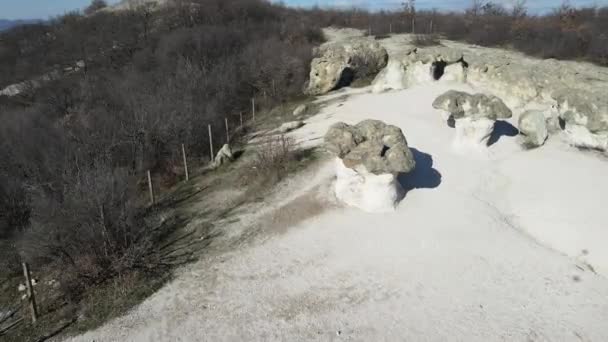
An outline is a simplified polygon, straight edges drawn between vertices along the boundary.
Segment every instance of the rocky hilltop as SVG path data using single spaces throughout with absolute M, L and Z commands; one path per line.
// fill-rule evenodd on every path
M 321 55 L 313 61 L 309 89 L 330 91 L 340 83 L 357 75 L 360 68 L 365 75 L 371 70 L 383 69 L 373 82 L 373 91 L 398 90 L 436 81 L 456 81 L 469 84 L 501 99 L 511 108 L 528 108 L 542 111 L 549 127 L 559 127 L 565 131 L 572 144 L 580 147 L 604 150 L 608 149 L 608 99 L 605 95 L 608 90 L 608 69 L 590 64 L 570 61 L 544 60 L 528 57 L 520 53 L 501 49 L 487 48 L 443 40 L 439 46 L 415 47 L 412 35 L 397 35 L 377 41 L 356 30 L 338 30 L 330 29 L 325 31 L 331 40 L 319 49 Z M 387 68 L 378 68 L 387 52 L 390 56 Z M 369 61 L 362 67 L 351 61 Z M 319 75 L 330 75 L 319 81 Z M 351 53 L 344 58 L 344 50 Z M 353 46 L 366 48 L 348 48 Z

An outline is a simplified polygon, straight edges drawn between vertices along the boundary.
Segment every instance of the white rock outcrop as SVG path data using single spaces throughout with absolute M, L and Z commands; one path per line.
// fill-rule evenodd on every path
M 313 95 L 321 95 L 344 86 L 348 86 L 354 79 L 374 76 L 379 72 L 387 65 L 388 57 L 387 51 L 376 41 L 369 38 L 355 37 L 350 39 L 338 42 L 326 43 L 314 51 L 316 56 L 312 61 L 308 84 L 306 88 L 306 93 Z
M 400 90 L 408 88 L 408 82 L 407 69 L 401 61 L 397 60 L 391 59 L 386 67 L 377 75 L 372 84 L 372 92 L 378 93 L 390 90 Z

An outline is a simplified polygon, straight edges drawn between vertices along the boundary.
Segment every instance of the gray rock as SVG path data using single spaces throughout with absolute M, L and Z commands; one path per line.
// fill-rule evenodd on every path
M 448 112 L 456 119 L 467 117 L 478 119 L 485 118 L 492 120 L 511 118 L 512 112 L 501 99 L 493 95 L 477 94 L 469 94 L 465 92 L 451 90 L 437 97 L 433 103 L 433 107 Z
M 415 161 L 412 153 L 407 144 L 406 138 L 398 127 L 386 124 L 377 120 L 366 120 L 352 126 L 342 123 L 334 124 L 329 130 L 325 137 L 325 142 L 327 150 L 335 154 L 342 159 L 345 166 L 355 170 L 360 166 L 364 166 L 367 171 L 376 174 L 394 174 L 411 172 L 415 167 Z
M 553 92 L 552 97 L 556 102 L 559 115 L 566 123 L 566 125 L 577 125 L 586 127 L 592 133 L 608 132 L 608 104 L 606 104 L 606 98 L 605 94 L 593 93 L 586 91 L 564 88 Z
M 379 72 L 387 65 L 388 59 L 388 53 L 379 43 L 371 39 L 359 37 L 343 42 L 328 43 L 315 50 L 315 54 L 319 56 L 315 57 L 311 63 L 311 70 L 306 93 L 313 95 L 321 95 L 345 85 L 344 82 L 348 83 L 356 78 L 362 78 L 376 75 Z
M 545 117 L 543 113 L 539 111 L 527 111 L 520 116 L 518 121 L 518 125 L 520 132 L 524 137 L 525 144 L 536 147 L 542 146 L 546 140 L 548 136 L 548 131 Z
M 306 124 L 302 121 L 295 121 L 291 122 L 288 122 L 283 124 L 278 128 L 278 132 L 284 134 L 299 128 L 305 125 Z
M 341 158 L 342 158 L 352 151 L 356 146 L 364 141 L 362 134 L 354 127 L 342 122 L 338 122 L 330 127 L 324 138 L 326 149 Z
M 298 116 L 302 115 L 308 110 L 308 106 L 305 104 L 301 104 L 294 110 L 293 114 L 294 116 Z

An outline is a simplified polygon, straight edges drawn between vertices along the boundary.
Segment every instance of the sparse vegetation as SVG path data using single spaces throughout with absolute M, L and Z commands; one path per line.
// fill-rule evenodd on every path
M 548 14 L 542 15 L 533 15 L 528 13 L 525 1 L 518 1 L 509 10 L 496 1 L 473 0 L 465 12 L 442 12 L 416 9 L 414 1 L 407 1 L 403 11 L 392 11 L 369 12 L 357 9 L 344 11 L 315 9 L 311 13 L 322 26 L 355 27 L 366 31 L 371 28 L 375 35 L 382 36 L 391 33 L 439 34 L 447 39 L 463 41 L 484 46 L 501 47 L 510 47 L 540 58 L 575 59 L 585 60 L 602 65 L 608 65 L 608 7 L 595 7 L 575 8 L 566 2 Z
M 256 152 L 256 157 L 253 166 L 259 180 L 262 184 L 275 183 L 284 177 L 293 167 L 293 163 L 297 162 L 295 140 L 282 134 L 269 137 L 259 146 Z
M 47 276 L 62 270 L 54 300 L 63 303 L 61 313 L 42 311 L 42 321 L 55 321 L 57 317 L 72 317 L 91 304 L 92 294 L 133 286 L 127 293 L 134 293 L 150 279 L 165 279 L 168 270 L 183 259 L 168 253 L 176 225 L 156 219 L 158 207 L 148 207 L 145 197 L 145 172 L 150 169 L 164 187 L 171 186 L 181 176 L 175 171 L 181 163 L 181 143 L 185 144 L 192 166 L 208 155 L 207 124 L 213 125 L 216 149 L 225 142 L 224 118 L 228 117 L 236 128 L 239 112 L 250 113 L 252 96 L 260 112 L 300 95 L 307 76 L 313 46 L 320 43 L 322 36 L 319 27 L 298 11 L 256 0 L 199 0 L 155 11 L 145 7 L 118 12 L 97 11 L 104 3 L 95 1 L 86 11 L 89 15 L 70 13 L 46 25 L 23 26 L 0 34 L 0 87 L 50 74 L 57 75 L 15 97 L 0 97 L 0 157 L 3 161 L 0 168 L 0 282 L 20 276 L 20 261 L 28 261 Z M 46 333 L 42 322 L 37 329 L 21 329 L 9 338 L 29 340 Z M 83 316 L 80 326 L 86 326 L 116 311 L 103 309 Z M 19 297 L 15 290 L 10 301 Z
M 417 34 L 412 41 L 413 44 L 418 47 L 424 47 L 440 45 L 440 41 L 438 36 L 435 34 Z

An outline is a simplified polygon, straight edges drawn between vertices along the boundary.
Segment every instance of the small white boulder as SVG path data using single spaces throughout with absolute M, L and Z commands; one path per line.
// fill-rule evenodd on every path
M 304 114 L 307 111 L 308 107 L 306 104 L 301 104 L 293 111 L 293 115 L 296 116 L 300 116 Z
M 545 117 L 543 113 L 539 111 L 526 111 L 519 117 L 518 124 L 520 132 L 524 137 L 524 142 L 528 145 L 535 147 L 542 146 L 545 142 L 548 136 L 548 130 Z
M 306 124 L 302 121 L 295 121 L 291 122 L 288 122 L 281 125 L 278 130 L 278 133 L 284 134 L 299 128 L 305 125 Z
M 231 147 L 227 144 L 224 144 L 223 146 L 218 152 L 215 158 L 213 163 L 213 167 L 216 168 L 222 165 L 232 161 L 234 158 Z

